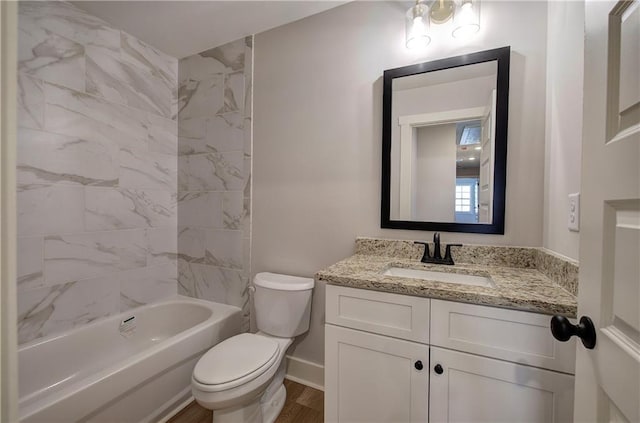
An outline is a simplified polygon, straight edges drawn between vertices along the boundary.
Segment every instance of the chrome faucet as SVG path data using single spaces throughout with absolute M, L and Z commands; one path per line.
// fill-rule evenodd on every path
M 446 246 L 444 259 L 441 254 L 440 234 L 436 232 L 433 238 L 434 248 L 434 252 L 432 257 L 429 249 L 429 244 L 426 242 L 416 241 L 413 243 L 424 245 L 424 252 L 420 262 L 429 263 L 451 265 L 455 264 L 452 257 L 451 252 L 451 247 L 461 247 L 463 244 L 447 244 Z

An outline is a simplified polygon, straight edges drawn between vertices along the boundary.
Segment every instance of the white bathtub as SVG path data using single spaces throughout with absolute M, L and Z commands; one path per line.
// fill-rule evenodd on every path
M 190 381 L 192 370 L 200 356 L 215 344 L 240 332 L 241 310 L 236 307 L 179 296 L 163 302 L 149 305 L 54 336 L 27 343 L 19 348 L 19 414 L 22 422 L 142 422 L 159 420 L 190 396 Z M 121 322 L 135 315 L 136 328 L 128 338 L 121 334 Z

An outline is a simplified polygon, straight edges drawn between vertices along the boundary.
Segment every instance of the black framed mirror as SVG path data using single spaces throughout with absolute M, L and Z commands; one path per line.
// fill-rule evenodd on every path
M 509 86 L 510 47 L 504 47 L 383 71 L 383 112 L 381 228 L 497 234 L 504 234 Z

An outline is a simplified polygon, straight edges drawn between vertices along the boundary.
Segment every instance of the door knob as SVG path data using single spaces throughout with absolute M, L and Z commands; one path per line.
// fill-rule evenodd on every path
M 581 339 L 584 346 L 588 349 L 594 349 L 596 342 L 596 334 L 595 327 L 589 317 L 585 316 L 582 317 L 578 325 L 574 325 L 564 316 L 557 315 L 552 317 L 550 324 L 551 331 L 555 339 L 564 342 L 568 341 L 572 336 L 577 336 Z
M 444 370 L 440 364 L 436 364 L 434 368 L 435 373 L 439 374 L 439 375 L 443 373 Z
M 414 363 L 414 367 L 418 370 L 422 370 L 423 368 L 423 363 L 419 360 Z

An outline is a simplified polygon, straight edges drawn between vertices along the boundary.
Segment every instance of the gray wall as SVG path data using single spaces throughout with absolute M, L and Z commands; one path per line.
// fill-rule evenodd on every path
M 385 69 L 507 45 L 512 46 L 506 228 L 505 236 L 446 233 L 442 238 L 447 242 L 532 246 L 542 246 L 542 222 L 545 122 L 545 88 L 547 4 L 542 2 L 482 2 L 482 31 L 474 40 L 466 44 L 452 39 L 435 40 L 422 54 L 404 49 L 404 2 L 354 2 L 257 35 L 255 39 L 254 112 L 254 164 L 252 273 L 266 270 L 307 276 L 352 254 L 356 236 L 373 236 L 409 239 L 428 239 L 433 234 L 425 232 L 380 229 L 380 191 L 382 74 Z M 324 286 L 317 286 L 313 305 L 311 329 L 294 347 L 294 356 L 319 363 L 324 362 Z
M 414 213 L 415 221 L 455 222 L 455 202 L 457 154 L 456 133 L 456 123 L 421 127 L 416 129 L 416 177 Z
M 549 28 L 547 46 L 546 137 L 544 233 L 543 247 L 577 260 L 579 256 L 579 233 L 569 231 L 567 227 L 568 217 L 568 194 L 580 192 L 581 164 L 582 118 L 584 56 L 584 2 L 549 2 Z
M 179 293 L 190 296 L 237 306 L 243 308 L 245 329 L 249 329 L 249 307 L 247 290 L 250 273 L 250 212 L 251 124 L 252 36 L 179 60 L 179 105 L 178 120 L 179 142 L 178 211 Z
M 176 293 L 176 235 L 177 61 L 71 5 L 63 2 L 19 2 L 19 47 L 17 195 L 18 211 L 18 329 L 20 343 L 75 327 Z

